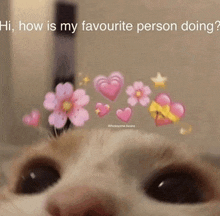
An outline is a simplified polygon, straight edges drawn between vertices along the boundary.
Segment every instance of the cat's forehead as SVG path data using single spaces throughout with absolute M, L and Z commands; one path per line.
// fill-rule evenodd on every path
M 122 155 L 125 157 L 130 157 L 133 155 L 140 156 L 147 153 L 149 157 L 156 157 L 158 161 L 161 157 L 161 159 L 182 158 L 189 160 L 191 159 L 193 154 L 191 154 L 187 151 L 187 147 L 178 143 L 173 143 L 160 136 L 153 134 L 149 134 L 145 133 L 135 130 L 124 130 L 116 131 L 106 130 L 94 130 L 88 131 L 82 130 L 70 131 L 64 134 L 60 137 L 56 139 L 52 139 L 46 140 L 35 145 L 28 147 L 26 150 L 22 151 L 22 158 L 36 157 L 40 156 L 44 157 L 44 156 L 61 159 L 59 160 L 66 159 L 73 155 L 77 155 L 81 153 L 85 153 L 89 151 L 92 155 L 98 154 L 100 158 L 101 156 L 116 155 Z

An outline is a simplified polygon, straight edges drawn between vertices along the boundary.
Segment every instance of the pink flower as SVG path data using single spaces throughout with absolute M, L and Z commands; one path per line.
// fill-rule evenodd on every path
M 132 106 L 135 106 L 139 101 L 142 106 L 147 106 L 150 101 L 149 97 L 147 96 L 151 93 L 151 89 L 147 86 L 143 86 L 145 85 L 141 82 L 134 82 L 133 86 L 128 86 L 126 90 L 126 93 L 131 97 L 129 97 L 127 102 Z
M 75 91 L 73 91 L 73 87 L 70 83 L 67 83 L 63 84 L 58 84 L 56 87 L 56 93 L 50 92 L 49 92 L 45 95 L 45 99 L 43 104 L 46 110 L 53 111 L 48 120 L 49 120 L 49 124 L 54 126 L 56 128 L 60 128 L 64 127 L 65 124 L 68 118 L 69 118 L 72 123 L 76 126 L 83 126 L 85 121 L 89 120 L 89 116 L 88 111 L 82 107 L 88 104 L 90 99 L 89 97 L 83 89 L 78 89 Z

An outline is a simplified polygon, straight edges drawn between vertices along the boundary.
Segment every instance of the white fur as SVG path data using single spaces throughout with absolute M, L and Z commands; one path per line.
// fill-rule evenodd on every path
M 219 198 L 220 190 L 219 173 L 217 169 L 211 168 L 207 165 L 208 168 L 198 160 L 194 153 L 185 146 L 178 143 L 170 143 L 158 136 L 151 134 L 145 134 L 138 131 L 128 130 L 113 132 L 106 130 L 98 130 L 100 131 L 85 132 L 84 138 L 80 142 L 79 147 L 77 151 L 72 151 L 66 159 L 58 160 L 59 152 L 66 150 L 62 148 L 62 139 L 68 135 L 68 141 L 74 140 L 74 133 L 70 132 L 64 135 L 57 142 L 60 149 L 55 155 L 53 159 L 59 161 L 61 168 L 61 180 L 57 183 L 40 194 L 32 195 L 26 195 L 14 194 L 12 189 L 7 185 L 2 191 L 3 197 L 0 201 L 0 216 L 49 216 L 50 214 L 45 210 L 48 200 L 52 195 L 65 190 L 70 190 L 74 187 L 85 186 L 103 192 L 116 202 L 116 207 L 117 212 L 114 216 L 214 216 L 220 215 L 220 205 Z M 193 166 L 195 170 L 200 170 L 204 169 L 207 174 L 211 185 L 213 180 L 216 192 L 214 197 L 207 202 L 201 204 L 181 205 L 160 202 L 149 197 L 145 194 L 141 187 L 142 181 L 148 181 L 157 170 L 172 165 L 177 164 L 186 163 Z M 37 149 L 44 148 L 45 142 L 33 147 Z M 9 185 L 12 180 L 9 179 Z

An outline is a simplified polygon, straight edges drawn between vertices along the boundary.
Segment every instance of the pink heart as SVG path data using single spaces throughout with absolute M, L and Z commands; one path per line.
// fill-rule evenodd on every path
M 107 104 L 103 105 L 102 103 L 97 103 L 96 106 L 96 110 L 100 111 L 98 113 L 98 114 L 99 117 L 103 117 L 109 113 L 110 109 L 109 110 L 109 105 Z
M 178 103 L 172 103 L 170 107 L 170 112 L 174 114 L 175 115 L 180 118 L 183 117 L 183 116 L 185 112 L 185 110 L 182 104 Z
M 112 79 L 118 80 L 120 83 L 122 87 L 124 83 L 124 78 L 120 72 L 112 72 L 109 77 Z
M 23 123 L 29 126 L 37 127 L 39 123 L 40 117 L 40 112 L 38 110 L 34 110 L 29 114 L 24 116 L 22 120 L 23 120 Z
M 128 107 L 123 110 L 121 109 L 118 109 L 116 112 L 117 117 L 124 122 L 129 122 L 130 118 L 131 118 L 132 112 L 131 108 Z
M 94 80 L 94 85 L 95 89 L 99 92 L 105 97 L 112 101 L 114 101 L 117 97 L 120 92 L 122 87 L 124 83 L 124 77 L 120 74 L 122 73 L 117 72 L 113 72 L 109 77 L 101 76 L 97 76 Z
M 169 105 L 170 105 L 171 101 L 170 97 L 166 94 L 164 93 L 159 94 L 156 98 L 155 101 L 162 106 Z
M 156 97 L 155 101 L 162 106 L 162 107 L 166 105 L 170 106 L 170 112 L 176 116 L 180 118 L 184 116 L 185 110 L 182 104 L 178 103 L 173 103 L 168 95 L 164 93 L 161 94 L 160 94 Z M 155 122 L 157 126 L 160 126 L 170 124 L 173 122 L 169 119 L 164 117 L 165 118 L 160 118 L 160 117 L 159 113 L 155 119 Z

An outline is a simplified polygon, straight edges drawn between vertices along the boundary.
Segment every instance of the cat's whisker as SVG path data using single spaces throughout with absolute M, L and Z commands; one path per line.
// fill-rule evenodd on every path
M 57 129 L 54 127 L 55 138 L 59 137 L 58 136 Z

